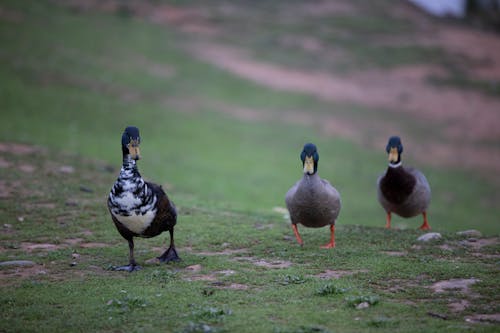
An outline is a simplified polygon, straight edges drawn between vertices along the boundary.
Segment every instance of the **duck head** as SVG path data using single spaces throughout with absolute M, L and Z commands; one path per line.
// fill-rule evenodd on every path
M 393 137 L 390 137 L 386 147 L 386 151 L 388 154 L 389 165 L 394 166 L 398 166 L 401 162 L 401 155 L 403 151 L 403 146 L 400 137 L 396 136 L 391 136 Z
M 303 163 L 303 170 L 304 174 L 312 175 L 316 173 L 318 167 L 319 155 L 317 151 L 317 147 L 313 144 L 312 143 L 308 143 L 306 144 L 305 144 L 302 152 L 300 156 Z
M 140 160 L 140 148 L 139 150 L 140 141 L 139 128 L 132 126 L 128 126 L 125 130 L 122 136 L 122 151 L 124 156 L 129 155 L 134 160 Z

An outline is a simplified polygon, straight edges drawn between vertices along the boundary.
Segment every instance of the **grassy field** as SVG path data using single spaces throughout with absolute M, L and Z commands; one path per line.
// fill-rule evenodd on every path
M 345 137 L 326 134 L 311 121 L 335 112 L 341 117 L 370 120 L 387 114 L 385 110 L 323 100 L 309 94 L 274 90 L 208 64 L 191 54 L 188 45 L 200 40 L 170 25 L 153 23 L 122 8 L 114 13 L 96 10 L 84 11 L 47 1 L 4 1 L 0 6 L 0 87 L 0 213 L 3 223 L 0 239 L 0 261 L 31 260 L 30 266 L 0 266 L 1 332 L 113 331 L 224 332 L 351 332 L 370 331 L 428 332 L 497 331 L 500 308 L 498 277 L 500 216 L 498 183 L 473 170 L 439 167 L 411 156 L 419 140 L 408 139 L 405 160 L 425 171 L 434 192 L 429 221 L 434 230 L 443 233 L 443 239 L 426 245 L 418 242 L 420 218 L 405 220 L 394 217 L 395 230 L 384 230 L 384 213 L 376 201 L 375 179 L 387 166 L 383 144 L 378 150 Z M 269 19 L 283 9 L 283 2 L 267 6 L 236 2 L 243 24 L 231 13 L 232 7 L 219 11 L 190 0 L 182 5 L 197 6 L 213 21 L 230 32 L 218 36 L 218 42 L 248 47 L 263 60 L 293 66 L 345 72 L 358 67 L 389 67 L 422 62 L 430 56 L 445 64 L 451 56 L 444 50 L 420 47 L 385 50 L 361 42 L 366 34 L 390 34 L 394 29 L 411 37 L 414 27 L 408 22 L 380 17 L 380 7 L 371 8 L 372 20 L 350 17 L 333 21 L 332 30 L 350 29 L 352 38 L 332 34 L 313 25 L 284 17 L 284 25 Z M 162 252 L 167 235 L 136 242 L 136 257 L 144 269 L 131 275 L 108 271 L 109 266 L 126 263 L 127 245 L 114 228 L 104 203 L 121 164 L 120 136 L 127 124 L 141 128 L 143 158 L 138 164 L 143 177 L 162 184 L 180 209 L 176 239 L 183 262 L 162 266 L 146 261 Z M 327 229 L 301 230 L 306 246 L 298 247 L 288 222 L 274 207 L 283 207 L 286 190 L 301 176 L 300 151 L 306 141 L 317 143 L 320 153 L 319 175 L 330 180 L 342 194 L 343 206 L 338 223 L 337 246 L 332 252 L 318 249 L 329 238 Z M 344 63 L 321 61 L 288 49 L 272 38 L 292 33 L 314 34 L 324 42 L 338 43 L 351 55 Z M 417 137 L 439 137 L 439 122 L 425 126 L 401 115 L 390 119 Z M 284 122 L 290 111 L 307 110 L 306 121 Z M 438 290 L 442 281 L 470 283 L 469 287 Z M 455 232 L 477 228 L 485 236 L 470 239 Z M 361 302 L 369 306 L 365 309 L 356 309 Z

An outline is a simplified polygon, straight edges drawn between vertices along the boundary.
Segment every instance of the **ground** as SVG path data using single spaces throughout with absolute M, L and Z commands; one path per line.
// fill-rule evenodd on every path
M 315 332 L 369 332 L 376 331 L 427 332 L 498 331 L 500 318 L 499 271 L 500 125 L 500 38 L 492 32 L 478 30 L 462 22 L 432 19 L 406 3 L 350 1 L 203 2 L 83 1 L 7 1 L 0 5 L 0 42 L 9 46 L 0 52 L 0 108 L 6 120 L 0 123 L 0 310 L 3 314 L 0 332 L 32 331 Z M 155 258 L 164 251 L 169 235 L 136 240 L 136 257 L 143 270 L 130 274 L 109 269 L 127 262 L 128 247 L 114 227 L 104 203 L 121 164 L 120 135 L 126 125 L 139 125 L 143 137 L 140 170 L 146 179 L 161 183 L 180 211 L 175 239 L 182 262 L 162 266 Z M 316 142 L 321 154 L 319 170 L 341 192 L 343 204 L 337 227 L 336 248 L 328 251 L 319 248 L 329 237 L 328 229 L 301 229 L 305 246 L 296 245 L 283 202 L 286 191 L 300 176 L 299 151 L 306 140 Z M 405 144 L 404 161 L 422 168 L 431 183 L 433 197 L 429 216 L 431 227 L 443 237 L 429 242 L 419 242 L 421 218 L 394 219 L 393 230 L 384 229 L 384 213 L 376 201 L 375 180 L 386 166 L 385 145 L 388 135 L 400 134 Z

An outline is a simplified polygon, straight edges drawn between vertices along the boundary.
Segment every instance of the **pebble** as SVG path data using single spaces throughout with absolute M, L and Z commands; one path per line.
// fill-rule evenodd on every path
M 28 266 L 32 266 L 36 265 L 36 263 L 31 261 L 25 260 L 16 260 L 12 261 L 8 261 L 0 262 L 0 266 L 4 267 L 7 266 L 22 266 L 26 267 Z
M 363 302 L 359 304 L 356 306 L 356 310 L 357 309 L 359 310 L 368 308 L 371 305 L 367 302 Z
M 59 172 L 66 174 L 71 174 L 75 172 L 75 171 L 74 167 L 66 165 L 64 165 L 59 168 Z
M 430 232 L 432 233 L 428 233 L 424 234 L 417 238 L 417 241 L 424 242 L 426 242 L 434 240 L 438 240 L 442 238 L 442 236 L 440 233 L 434 232 Z

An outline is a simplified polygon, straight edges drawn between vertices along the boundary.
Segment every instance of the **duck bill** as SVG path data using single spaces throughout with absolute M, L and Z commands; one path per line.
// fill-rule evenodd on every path
M 304 167 L 303 172 L 306 174 L 310 174 L 308 175 L 314 174 L 314 161 L 312 157 L 306 157 L 304 163 Z
M 140 158 L 140 151 L 139 144 L 134 140 L 132 140 L 130 144 L 128 146 L 129 153 L 132 159 L 137 160 L 141 159 Z
M 390 163 L 394 163 L 398 162 L 399 158 L 399 154 L 397 148 L 390 148 L 389 157 L 388 155 L 388 160 Z

